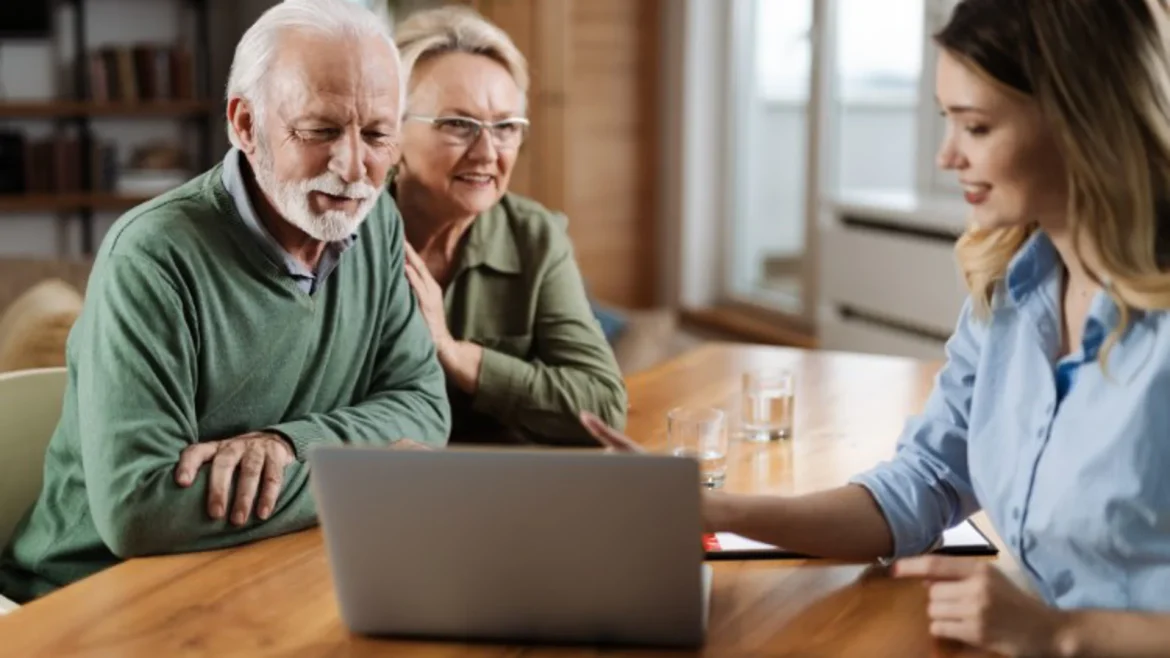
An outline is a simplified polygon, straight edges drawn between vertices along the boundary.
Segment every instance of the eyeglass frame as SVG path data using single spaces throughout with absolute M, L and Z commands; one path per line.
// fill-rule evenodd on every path
M 464 146 L 470 147 L 478 142 L 485 128 L 487 128 L 493 144 L 495 148 L 519 149 L 524 140 L 523 135 L 520 142 L 514 147 L 502 147 L 493 130 L 496 126 L 518 124 L 526 131 L 531 125 L 530 120 L 525 117 L 510 117 L 496 121 L 484 121 L 473 117 L 460 115 L 429 116 L 416 114 L 405 114 L 403 120 L 414 120 L 429 124 L 432 128 L 436 128 L 437 123 L 444 120 L 455 120 L 464 121 L 476 126 L 476 131 Z

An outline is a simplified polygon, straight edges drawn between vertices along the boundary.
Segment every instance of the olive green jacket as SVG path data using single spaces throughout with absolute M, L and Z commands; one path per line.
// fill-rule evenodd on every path
M 576 418 L 580 410 L 592 411 L 614 427 L 624 428 L 627 410 L 627 392 L 612 351 L 593 315 L 566 230 L 567 219 L 524 197 L 507 193 L 498 204 L 476 218 L 465 238 L 444 301 L 449 329 L 455 339 L 476 343 L 485 348 L 476 393 L 471 397 L 449 385 L 453 416 L 452 442 L 517 441 L 572 445 L 593 445 Z

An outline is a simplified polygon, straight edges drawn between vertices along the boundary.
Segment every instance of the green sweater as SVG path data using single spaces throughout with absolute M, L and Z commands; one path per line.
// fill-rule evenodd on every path
M 385 194 L 359 232 L 357 241 L 317 293 L 308 296 L 265 253 L 239 217 L 217 167 L 184 186 L 128 213 L 115 224 L 98 254 L 88 287 L 84 310 L 67 343 L 68 380 L 61 420 L 46 452 L 43 489 L 0 561 L 0 593 L 23 602 L 134 556 L 195 551 L 233 546 L 302 529 L 317 523 L 305 453 L 312 444 L 388 444 L 403 437 L 442 446 L 451 426 L 442 370 L 403 271 L 402 222 L 393 200 Z M 271 518 L 238 527 L 206 515 L 207 466 L 190 489 L 176 486 L 173 473 L 182 449 L 199 441 L 215 440 L 264 429 L 281 432 L 292 441 L 298 460 L 286 470 L 282 493 Z

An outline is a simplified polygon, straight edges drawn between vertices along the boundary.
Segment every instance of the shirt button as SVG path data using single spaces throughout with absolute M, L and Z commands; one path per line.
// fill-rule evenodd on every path
M 1046 428 L 1042 427 L 1038 430 L 1038 432 L 1037 436 L 1042 439 L 1045 437 L 1046 433 Z
M 1031 551 L 1036 547 L 1037 541 L 1034 534 L 1030 533 L 1025 533 L 1024 538 L 1023 547 L 1025 551 Z
M 1011 519 L 1018 521 L 1021 515 L 1020 509 L 1017 507 L 1012 510 L 1011 515 Z
M 1053 404 L 1049 403 L 1045 408 L 1045 414 L 1050 416 L 1053 412 L 1055 408 Z

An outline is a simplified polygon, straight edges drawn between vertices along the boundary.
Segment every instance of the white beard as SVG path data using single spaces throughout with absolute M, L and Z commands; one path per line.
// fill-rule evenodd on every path
M 364 182 L 348 184 L 335 174 L 328 171 L 313 178 L 296 181 L 282 182 L 275 180 L 273 163 L 266 147 L 260 147 L 259 152 L 259 162 L 255 172 L 257 183 L 270 198 L 279 214 L 287 221 L 315 240 L 326 242 L 340 241 L 356 233 L 380 197 L 380 190 Z M 313 191 L 361 200 L 353 214 L 338 210 L 329 210 L 322 213 L 315 212 L 310 206 L 309 195 Z

